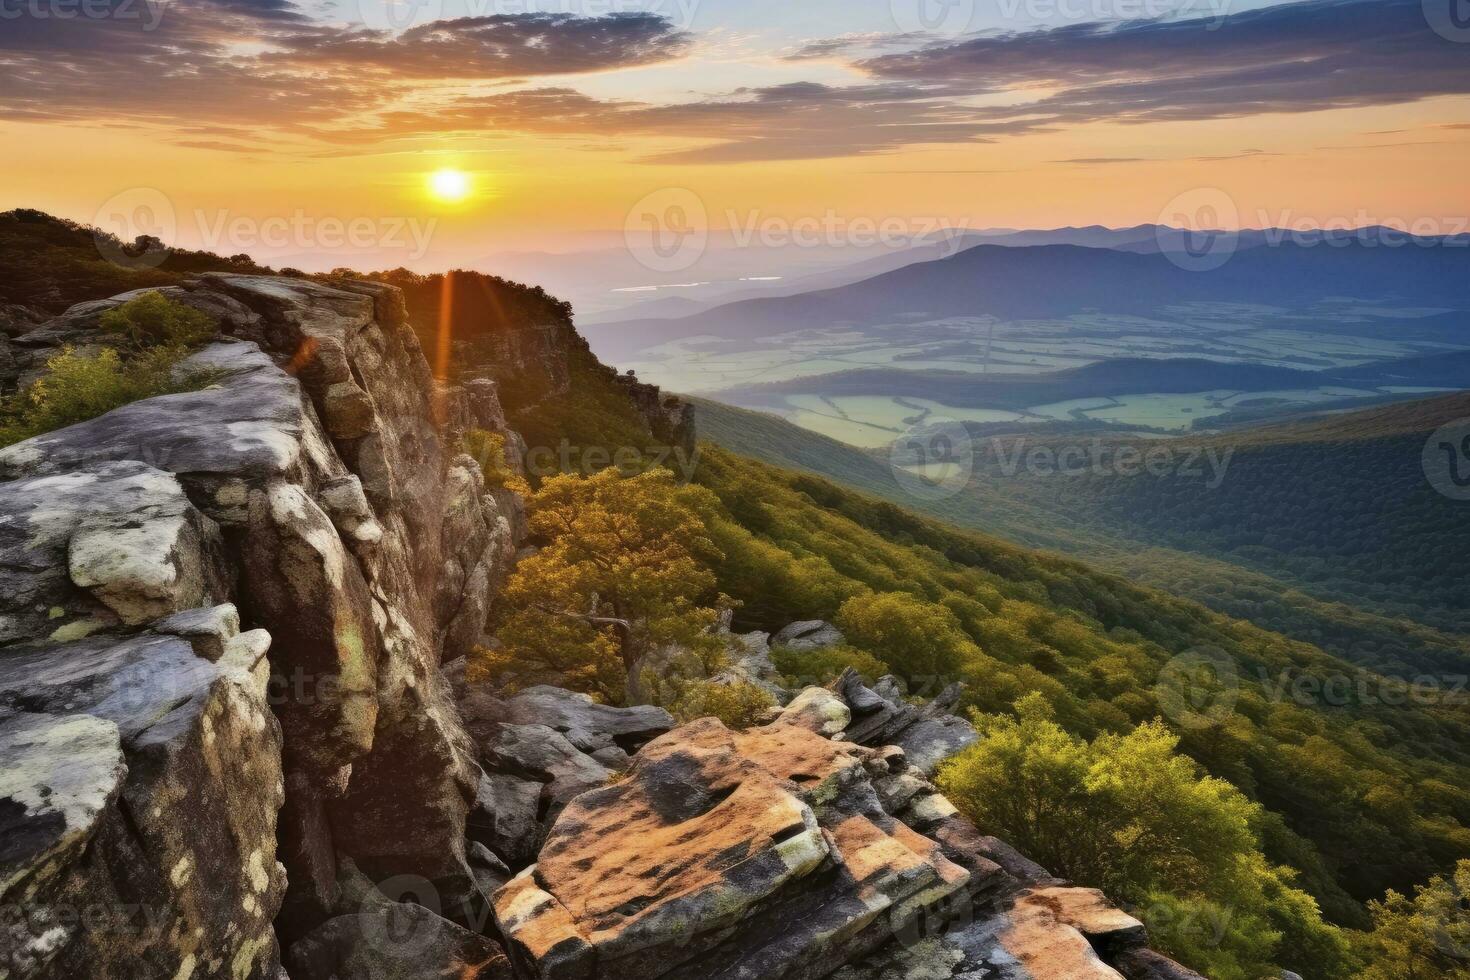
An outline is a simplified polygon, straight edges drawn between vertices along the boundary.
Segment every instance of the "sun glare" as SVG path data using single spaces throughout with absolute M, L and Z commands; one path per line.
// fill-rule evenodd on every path
M 470 193 L 470 180 L 468 175 L 462 171 L 453 169 L 439 169 L 428 176 L 429 190 L 433 197 L 441 201 L 452 203 L 465 199 Z

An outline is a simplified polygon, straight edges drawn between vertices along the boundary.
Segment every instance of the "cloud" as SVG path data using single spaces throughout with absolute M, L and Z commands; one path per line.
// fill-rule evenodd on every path
M 381 113 L 372 127 L 340 129 L 325 136 L 341 145 L 414 138 L 425 133 L 520 132 L 554 136 L 583 136 L 589 133 L 686 141 L 704 141 L 704 145 L 655 153 L 644 158 L 656 163 L 726 163 L 864 155 L 921 143 L 954 143 L 988 141 L 1011 128 L 973 119 L 971 112 L 913 86 L 889 85 L 837 87 L 801 82 L 769 87 L 744 89 L 701 101 L 665 105 L 595 99 L 570 88 L 543 88 L 456 100 L 412 110 Z
M 691 35 L 673 29 L 664 17 L 646 13 L 618 13 L 596 18 L 541 13 L 458 18 L 419 25 L 395 36 L 379 31 L 307 32 L 280 39 L 285 51 L 264 59 L 299 66 L 334 66 L 344 69 L 367 68 L 406 78 L 463 79 L 501 79 L 584 73 L 649 64 L 677 57 L 686 52 Z
M 305 152 L 356 153 L 375 143 L 388 153 L 447 135 L 500 138 L 516 134 L 639 142 L 649 163 L 724 163 L 878 155 L 913 147 L 982 143 L 1100 121 L 1143 123 L 1392 104 L 1470 92 L 1470 57 L 1428 29 L 1419 0 L 1302 0 L 1230 16 L 1090 24 L 940 40 L 909 35 L 854 35 L 806 44 L 787 61 L 842 57 L 866 79 L 842 86 L 807 81 L 732 90 L 678 103 L 601 99 L 543 80 L 664 62 L 688 54 L 694 39 L 662 16 L 638 12 L 599 17 L 539 14 L 464 17 L 420 25 L 398 34 L 328 23 L 305 16 L 290 0 L 171 0 L 109 0 L 137 11 L 135 19 L 10 20 L 0 34 L 0 119 L 167 125 L 195 146 L 249 139 L 283 140 Z M 1123 158 L 1077 158 L 1074 165 L 1132 162 Z M 147 30 L 145 19 L 160 10 L 163 16 Z
M 414 86 L 426 80 L 444 82 L 520 81 L 539 76 L 587 73 L 647 64 L 682 56 L 691 39 L 662 16 L 634 13 L 589 18 L 557 13 L 462 18 L 425 24 L 399 34 L 327 24 L 306 17 L 286 0 L 178 0 L 165 4 L 111 0 L 110 15 L 66 19 L 26 17 L 7 19 L 0 35 L 0 87 L 6 94 L 0 117 L 37 120 L 129 120 L 183 126 L 228 124 L 310 137 L 360 115 L 389 111 L 403 99 L 422 94 Z
M 1131 122 L 1194 120 L 1392 104 L 1470 92 L 1470 61 L 1463 46 L 1436 35 L 1426 23 L 1420 0 L 1308 0 L 1244 12 L 1225 19 L 1149 20 L 1110 24 L 1093 23 L 1025 32 L 978 36 L 860 60 L 856 65 L 876 80 L 927 86 L 955 97 L 1040 93 L 1018 109 L 1041 121 L 1072 124 L 1105 120 Z M 994 108 L 994 118 L 1017 117 L 1018 108 Z

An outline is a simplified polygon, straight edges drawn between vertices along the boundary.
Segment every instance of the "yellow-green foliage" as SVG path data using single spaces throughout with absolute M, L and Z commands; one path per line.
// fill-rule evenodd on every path
M 947 676 L 966 682 L 968 703 L 989 713 L 1004 712 L 1029 691 L 1044 694 L 1065 732 L 1086 738 L 1128 731 L 1164 713 L 1160 673 L 1177 655 L 1202 648 L 1219 649 L 1235 667 L 1235 679 L 1199 695 L 1221 697 L 1228 709 L 1214 725 L 1178 728 L 1182 752 L 1265 808 L 1256 831 L 1271 863 L 1289 865 L 1333 921 L 1359 928 L 1370 924 L 1364 904 L 1392 886 L 1406 892 L 1470 853 L 1470 732 L 1463 698 L 1374 700 L 1379 682 L 1312 647 L 1082 565 L 951 527 L 810 476 L 778 469 L 705 445 L 695 480 L 717 493 L 723 508 L 709 523 L 711 537 L 725 557 L 716 564 L 719 590 L 741 602 L 740 628 L 774 630 L 798 619 L 837 619 L 845 604 L 863 596 L 850 623 L 872 631 L 849 639 L 906 678 L 921 675 L 939 660 L 958 661 Z M 1296 692 L 1332 680 L 1366 680 L 1369 695 L 1345 706 L 1328 706 Z M 906 639 L 886 622 L 928 622 L 945 640 Z M 913 604 L 877 600 L 892 592 L 909 595 Z M 918 665 L 901 659 L 916 651 Z
M 900 665 L 905 677 L 916 692 L 931 686 L 936 691 L 941 680 L 954 677 L 961 666 L 980 656 L 980 648 L 964 632 L 958 617 L 946 606 L 924 600 L 906 592 L 884 592 L 858 595 L 844 602 L 837 612 L 835 622 L 849 640 L 860 648 L 873 651 L 889 663 Z
M 852 667 L 870 684 L 891 671 L 887 664 L 865 651 L 846 644 L 809 650 L 796 650 L 780 646 L 772 648 L 771 661 L 783 677 L 784 686 L 793 689 L 815 685 L 824 685 L 841 675 L 846 668 Z
M 125 359 L 113 348 L 87 355 L 67 347 L 47 363 L 47 373 L 25 390 L 0 402 L 0 445 L 6 445 L 96 417 L 128 403 L 154 396 L 198 389 L 212 382 L 213 376 L 198 375 L 176 380 L 171 374 L 183 352 L 170 348 L 159 348 Z
M 206 313 L 170 299 L 159 291 L 148 291 L 104 313 L 98 322 L 104 332 L 124 338 L 135 348 L 192 348 L 201 345 L 214 337 L 217 332 L 217 322 Z
M 744 729 L 760 723 L 766 713 L 775 703 L 771 695 L 760 687 L 745 682 L 717 683 L 706 680 L 697 680 L 679 684 L 675 698 L 668 702 L 660 702 L 680 723 L 704 717 L 715 717 L 731 729 Z
M 1217 980 L 1255 980 L 1272 972 L 1272 965 L 1311 970 L 1315 976 L 1347 976 L 1351 967 L 1346 938 L 1321 920 L 1315 901 L 1295 887 L 1292 873 L 1265 860 L 1256 831 L 1263 810 L 1224 780 L 1201 775 L 1194 762 L 1176 752 L 1179 738 L 1156 720 L 1122 735 L 1104 733 L 1090 743 L 1064 732 L 1043 696 L 1033 693 L 1018 701 L 1015 715 L 975 715 L 982 740 L 942 765 L 936 780 L 946 795 L 984 831 L 1005 839 L 1058 875 L 1101 888 L 1152 921 L 1152 942 Z
M 1470 908 L 1465 900 L 1470 891 L 1470 860 L 1461 859 L 1448 879 L 1438 875 L 1425 885 L 1417 887 L 1413 899 L 1390 889 L 1383 901 L 1370 903 L 1374 924 L 1372 933 L 1360 938 L 1359 949 L 1368 965 L 1361 973 L 1361 980 L 1418 980 L 1431 977 L 1449 980 L 1470 980 Z
M 588 477 L 561 475 L 546 480 L 529 502 L 531 530 L 541 545 L 536 553 L 521 560 L 502 594 L 497 629 L 504 650 L 486 652 L 485 671 L 508 682 L 546 682 L 594 693 L 611 702 L 639 701 L 643 661 L 654 651 L 671 647 L 690 648 L 708 641 L 707 630 L 717 620 L 719 598 L 710 566 L 720 557 L 705 525 L 714 505 L 713 495 L 703 488 L 677 485 L 666 469 L 625 477 L 613 468 Z
M 104 331 L 126 338 L 126 349 L 105 348 L 90 354 L 67 347 L 47 362 L 46 372 L 26 389 L 0 401 L 0 445 L 6 445 L 93 418 L 129 403 L 154 396 L 201 389 L 219 378 L 217 372 L 196 372 L 181 378 L 174 369 L 193 347 L 214 335 L 214 321 L 208 316 L 169 299 L 157 292 L 148 292 L 105 313 L 100 321 Z
M 505 437 L 501 434 L 479 429 L 470 429 L 464 435 L 464 451 L 477 460 L 487 489 L 509 489 L 528 494 L 529 488 L 524 479 L 517 474 L 508 461 Z

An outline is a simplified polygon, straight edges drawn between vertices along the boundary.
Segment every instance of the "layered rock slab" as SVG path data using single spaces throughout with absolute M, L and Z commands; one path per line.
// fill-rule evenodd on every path
M 0 650 L 0 903 L 8 912 L 0 932 L 0 973 L 30 977 L 272 977 L 277 955 L 272 923 L 285 889 L 284 872 L 276 860 L 276 814 L 281 802 L 280 733 L 266 703 L 268 636 L 259 632 L 226 635 L 216 660 L 199 657 L 187 638 L 149 634 Z
M 29 501 L 71 498 L 76 518 L 59 521 L 49 503 L 34 520 L 24 506 L 0 506 L 0 557 L 14 601 L 0 611 L 0 642 L 64 642 L 93 631 L 135 631 L 151 618 L 230 598 L 246 625 L 270 629 L 273 704 L 286 730 L 287 805 L 282 838 L 296 900 L 284 920 L 307 929 L 333 904 L 337 853 L 350 854 L 375 878 L 411 873 L 468 893 L 474 883 L 464 855 L 464 820 L 476 790 L 473 753 L 436 671 L 443 651 L 463 652 L 482 632 L 490 596 L 514 557 L 515 498 L 487 493 L 475 461 L 455 454 L 447 395 L 433 384 L 396 289 L 344 281 L 338 288 L 297 279 L 213 274 L 165 293 L 216 316 L 229 339 L 209 345 L 179 366 L 182 373 L 208 372 L 207 388 L 128 404 L 106 415 L 0 450 L 0 490 Z M 80 305 L 25 336 L 25 367 L 32 370 L 64 344 L 99 344 L 98 317 L 129 296 Z M 207 622 L 180 626 L 199 649 L 219 648 Z M 476 413 L 503 424 L 493 390 L 478 393 Z M 146 481 L 131 504 L 122 483 Z
M 966 888 L 970 874 L 944 858 L 938 847 L 885 813 L 871 785 L 873 773 L 888 767 L 874 752 L 787 724 L 733 733 L 712 718 L 684 725 L 643 748 L 624 780 L 572 800 L 549 834 L 537 863 L 495 894 L 496 919 L 523 967 L 538 977 L 818 977 L 832 971 L 832 957 L 848 957 L 882 943 L 915 914 Z

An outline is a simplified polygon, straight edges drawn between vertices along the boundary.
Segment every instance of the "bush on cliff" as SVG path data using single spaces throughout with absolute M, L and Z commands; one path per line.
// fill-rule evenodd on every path
M 213 336 L 217 326 L 211 317 L 151 291 L 107 312 L 100 320 L 103 331 L 125 338 L 128 346 L 123 349 L 106 348 L 90 354 L 67 347 L 47 362 L 46 372 L 27 388 L 0 401 L 0 447 L 103 415 L 125 404 L 160 395 L 197 390 L 218 379 L 213 371 L 180 375 L 175 368 L 197 346 Z
M 1425 885 L 1417 887 L 1412 898 L 1390 889 L 1382 901 L 1371 902 L 1369 907 L 1374 921 L 1374 930 L 1360 939 L 1359 948 L 1369 964 L 1361 973 L 1360 980 L 1416 980 L 1433 977 L 1449 980 L 1470 980 L 1470 907 L 1465 899 L 1470 892 L 1470 860 L 1461 859 L 1450 877 L 1436 876 Z
M 529 500 L 530 528 L 539 550 L 519 562 L 504 591 L 498 632 L 503 649 L 481 651 L 476 668 L 505 684 L 548 682 L 598 695 L 609 702 L 643 703 L 641 671 L 651 653 L 668 647 L 695 648 L 713 642 L 707 631 L 718 619 L 715 579 L 709 565 L 720 557 L 706 530 L 706 516 L 713 508 L 713 496 L 702 488 L 678 485 L 669 471 L 658 469 L 627 477 L 612 467 L 586 478 L 568 474 L 549 477 Z
M 121 337 L 136 349 L 163 348 L 186 350 L 199 346 L 216 336 L 218 323 L 208 314 L 173 300 L 158 291 L 149 291 L 104 313 L 98 323 L 105 333 Z
M 1344 976 L 1350 973 L 1348 947 L 1342 934 L 1322 921 L 1316 902 L 1293 885 L 1290 869 L 1271 865 L 1261 853 L 1258 832 L 1263 810 L 1224 780 L 1200 775 L 1194 762 L 1176 752 L 1179 740 L 1161 721 L 1150 721 L 1125 734 L 1104 734 L 1090 742 L 1068 734 L 1056 721 L 1048 701 L 1034 692 L 1017 702 L 1014 715 L 974 715 L 983 739 L 942 765 L 937 778 L 942 791 L 984 831 L 1003 838 L 1058 875 L 1098 888 L 1133 907 L 1149 923 L 1154 944 L 1218 980 L 1253 980 L 1270 972 L 1275 964 L 1324 976 Z

